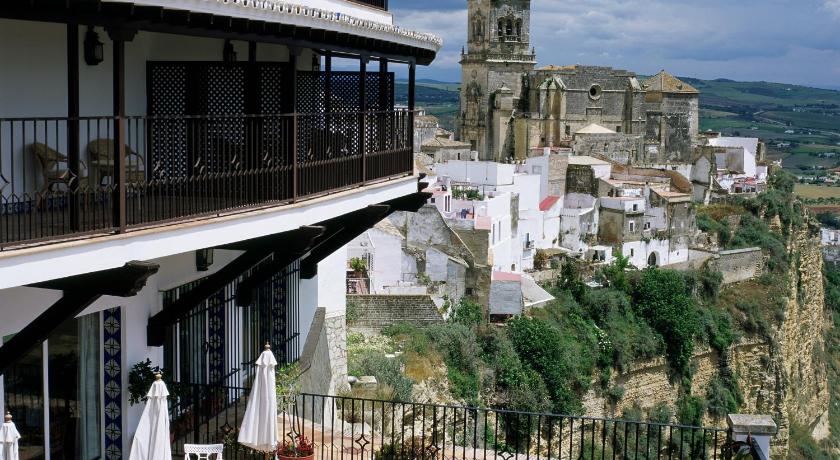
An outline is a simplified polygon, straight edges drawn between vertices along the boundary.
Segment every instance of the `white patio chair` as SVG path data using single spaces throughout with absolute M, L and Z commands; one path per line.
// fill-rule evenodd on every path
M 215 454 L 214 460 L 223 460 L 222 456 L 224 448 L 223 444 L 202 445 L 198 444 L 184 444 L 185 460 L 191 460 L 193 455 L 199 460 L 210 460 L 213 455 Z

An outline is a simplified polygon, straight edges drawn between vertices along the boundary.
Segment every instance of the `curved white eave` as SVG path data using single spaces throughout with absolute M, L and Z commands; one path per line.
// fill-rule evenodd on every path
M 182 10 L 268 22 L 315 28 L 365 37 L 438 52 L 443 44 L 442 39 L 435 35 L 402 28 L 389 23 L 360 18 L 344 13 L 273 0 L 102 0 L 103 2 L 120 3 L 130 3 L 143 6 L 153 6 L 176 10 Z M 355 4 L 354 8 L 364 8 Z M 390 13 L 382 12 L 389 17 Z

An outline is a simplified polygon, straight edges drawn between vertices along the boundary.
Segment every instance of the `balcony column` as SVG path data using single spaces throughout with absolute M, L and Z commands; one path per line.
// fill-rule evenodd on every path
M 113 43 L 113 114 L 115 118 L 113 137 L 114 152 L 113 188 L 113 225 L 118 233 L 124 233 L 126 229 L 126 171 L 125 156 L 126 152 L 125 145 L 126 140 L 125 99 L 125 43 L 131 41 L 136 34 L 136 30 L 116 29 L 107 30 Z
M 392 131 L 391 126 L 388 120 L 394 107 L 390 107 L 388 68 L 388 60 L 385 58 L 380 58 L 379 63 L 379 73 L 378 77 L 379 81 L 378 89 L 379 93 L 377 112 L 379 112 L 374 118 L 377 123 L 377 151 L 381 152 L 387 150 L 389 146 L 390 131 Z
M 67 58 L 68 108 L 67 114 L 68 118 L 67 133 L 68 170 L 73 180 L 70 185 L 69 195 L 70 225 L 71 230 L 75 232 L 81 230 L 80 202 L 79 197 L 80 193 L 86 193 L 81 189 L 80 174 L 80 147 L 79 116 L 80 110 L 79 87 L 79 23 L 67 23 Z M 74 186 L 77 191 L 73 191 Z
M 360 151 L 362 155 L 362 185 L 366 184 L 367 180 L 367 162 L 366 129 L 367 95 L 366 92 L 367 87 L 366 83 L 367 79 L 367 65 L 369 61 L 369 57 L 365 55 L 360 55 L 359 88 L 359 139 Z
M 403 140 L 406 146 L 411 146 L 412 151 L 414 143 L 413 140 L 416 99 L 415 90 L 416 92 L 416 62 L 413 58 L 409 64 L 408 87 L 408 110 L 409 110 L 406 130 L 405 130 L 407 138 Z M 406 166 L 410 171 L 412 164 L 406 164 Z M 413 158 L 408 160 L 409 162 L 413 162 Z
M 324 51 L 324 110 L 328 117 L 332 110 L 332 53 L 329 51 Z M 326 126 L 330 126 L 329 121 Z
M 301 53 L 301 49 L 296 47 L 289 47 L 289 67 L 286 73 L 286 81 L 285 90 L 283 93 L 283 113 L 292 114 L 292 133 L 290 141 L 288 143 L 292 165 L 292 201 L 296 202 L 300 193 L 298 139 L 298 123 L 299 123 L 297 111 L 297 70 L 299 57 Z

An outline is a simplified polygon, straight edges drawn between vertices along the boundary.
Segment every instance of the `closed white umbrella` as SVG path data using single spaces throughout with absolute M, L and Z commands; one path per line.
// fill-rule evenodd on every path
M 275 369 L 277 362 L 267 343 L 265 349 L 256 362 L 257 367 L 256 374 L 249 398 L 243 422 L 237 440 L 241 444 L 261 452 L 272 452 L 276 449 L 277 439 L 277 405 Z
M 3 425 L 0 429 L 0 456 L 0 460 L 19 460 L 19 454 L 18 441 L 21 437 L 14 423 L 13 424 L 11 414 L 7 412 L 5 416 Z
M 135 433 L 130 454 L 129 460 L 172 460 L 170 441 L 169 416 L 167 398 L 169 394 L 160 374 L 156 374 L 156 379 L 148 393 L 148 398 L 137 429 Z

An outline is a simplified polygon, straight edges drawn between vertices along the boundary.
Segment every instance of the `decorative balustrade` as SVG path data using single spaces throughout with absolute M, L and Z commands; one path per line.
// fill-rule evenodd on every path
M 120 232 L 177 221 L 289 204 L 413 173 L 412 144 L 412 113 L 402 110 L 384 112 L 154 117 L 28 118 L 0 119 L 0 248 L 94 234 Z M 115 133 L 120 133 L 124 146 L 114 145 Z

